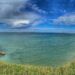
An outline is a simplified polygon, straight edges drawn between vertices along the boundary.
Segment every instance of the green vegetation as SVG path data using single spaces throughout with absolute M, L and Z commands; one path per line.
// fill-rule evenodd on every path
M 32 66 L 33 65 L 22 65 L 10 64 L 2 63 L 1 61 L 0 66 L 0 75 L 75 75 L 75 63 L 74 62 L 70 64 L 68 64 L 64 66 L 56 68 L 48 67 Z

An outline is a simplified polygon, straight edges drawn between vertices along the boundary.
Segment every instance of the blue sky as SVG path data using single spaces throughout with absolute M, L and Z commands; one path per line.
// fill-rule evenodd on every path
M 29 32 L 33 31 L 36 32 L 34 31 L 39 32 L 75 32 L 75 0 L 0 0 L 0 31 L 24 31 Z

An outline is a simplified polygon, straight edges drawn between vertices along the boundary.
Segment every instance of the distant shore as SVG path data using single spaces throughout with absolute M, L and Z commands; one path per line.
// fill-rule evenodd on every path
M 23 33 L 28 34 L 75 34 L 75 32 L 21 32 L 17 31 L 19 32 L 9 31 L 11 32 L 0 32 L 0 34 L 6 33 L 10 33 L 8 34 L 13 33 L 18 33 L 18 34 L 22 33 L 23 35 Z

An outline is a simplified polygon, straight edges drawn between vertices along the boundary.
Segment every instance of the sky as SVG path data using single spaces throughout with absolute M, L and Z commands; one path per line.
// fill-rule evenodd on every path
M 31 32 L 65 32 L 74 33 L 75 31 L 75 0 L 0 0 L 0 29 L 1 33 L 3 30 L 4 32 L 7 31 L 17 31 L 22 32 L 20 31 Z

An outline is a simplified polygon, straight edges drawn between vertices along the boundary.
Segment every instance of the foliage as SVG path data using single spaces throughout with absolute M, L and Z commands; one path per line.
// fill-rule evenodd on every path
M 0 75 L 75 75 L 75 63 L 74 62 L 61 67 L 54 68 L 50 67 L 34 66 L 32 65 L 27 65 L 13 64 L 9 64 L 1 62 L 0 65 Z

